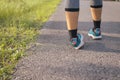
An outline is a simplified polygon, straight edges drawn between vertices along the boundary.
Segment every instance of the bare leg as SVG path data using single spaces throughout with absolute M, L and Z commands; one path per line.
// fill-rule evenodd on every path
M 91 8 L 92 19 L 95 21 L 101 21 L 101 18 L 102 8 Z
M 66 16 L 67 26 L 68 30 L 73 30 L 77 29 L 78 25 L 78 20 L 79 12 L 69 12 L 67 11 L 65 12 Z
M 101 21 L 102 7 L 102 0 L 91 0 L 91 9 L 90 7 L 91 11 L 92 17 L 94 25 L 94 29 L 99 28 L 100 28 Z
M 81 48 L 84 44 L 83 40 L 83 36 L 81 34 L 77 34 L 78 21 L 79 13 L 79 0 L 66 0 L 66 4 L 65 11 L 66 17 L 67 27 L 69 32 L 70 38 L 70 42 L 75 49 L 77 49 Z
M 67 28 L 69 32 L 70 38 L 71 39 L 72 38 L 76 38 L 77 36 L 77 30 L 78 24 L 79 10 L 79 0 L 66 0 L 65 11 L 66 16 Z

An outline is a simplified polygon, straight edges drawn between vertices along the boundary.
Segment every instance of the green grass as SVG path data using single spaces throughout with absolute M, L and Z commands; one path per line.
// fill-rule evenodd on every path
M 60 1 L 61 0 L 0 0 L 0 80 L 10 80 L 12 75 L 14 71 L 14 68 L 18 60 L 23 56 L 26 49 L 29 43 L 35 40 L 38 33 L 38 31 L 44 23 L 48 20 L 49 16 L 53 13 L 56 7 Z

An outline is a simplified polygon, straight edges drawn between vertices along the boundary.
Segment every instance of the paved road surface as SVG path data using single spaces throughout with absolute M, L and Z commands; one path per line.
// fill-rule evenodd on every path
M 76 50 L 72 48 L 69 44 L 68 39 L 68 33 L 66 27 L 64 11 L 64 0 L 63 1 L 57 9 L 55 13 L 53 14 L 49 20 L 44 26 L 42 30 L 40 30 L 40 34 L 36 43 L 36 46 L 32 47 L 28 52 L 29 57 L 24 57 L 24 58 L 20 60 L 17 66 L 17 70 L 15 74 L 12 76 L 14 76 L 14 80 L 120 80 L 120 3 L 118 2 L 104 2 L 104 5 L 102 19 L 102 29 L 103 39 L 99 41 L 94 40 L 90 39 L 87 35 L 88 30 L 93 26 L 90 13 L 89 6 L 89 1 L 81 1 L 81 8 L 79 22 L 79 32 L 83 34 L 85 38 L 85 45 L 83 49 L 81 50 Z

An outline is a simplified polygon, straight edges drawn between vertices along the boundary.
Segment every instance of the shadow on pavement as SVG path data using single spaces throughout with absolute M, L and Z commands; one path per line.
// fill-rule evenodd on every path
M 85 43 L 86 43 L 84 48 L 83 50 L 93 51 L 100 52 L 107 52 L 120 53 L 120 32 L 119 25 L 120 27 L 120 22 L 104 22 L 102 23 L 102 27 L 103 39 L 101 40 L 94 40 L 90 39 L 87 35 L 89 29 L 92 28 L 93 24 L 92 22 L 80 22 L 79 25 L 78 29 L 80 33 L 82 33 L 84 35 L 85 39 Z M 39 39 L 41 43 L 49 43 L 57 45 L 61 45 L 68 46 L 64 44 L 67 44 L 65 43 L 70 44 L 67 42 L 68 38 L 67 40 L 68 35 L 66 27 L 66 23 L 65 22 L 61 22 L 57 21 L 59 22 L 49 21 L 51 22 L 47 22 L 45 25 L 44 29 L 47 30 L 48 30 L 49 33 L 47 34 L 41 34 Z
M 102 32 L 109 33 L 111 33 L 120 34 L 120 22 L 102 22 L 101 26 L 102 30 Z M 50 21 L 46 23 L 44 28 L 47 29 L 60 30 L 67 30 L 66 26 L 66 22 L 64 21 Z M 87 31 L 87 33 L 89 29 L 93 27 L 93 23 L 91 22 L 79 22 L 78 25 L 79 23 L 78 28 L 78 30 L 83 31 Z M 119 35 L 119 37 L 120 37 L 120 36 Z
M 120 68 L 115 66 L 108 65 L 104 65 L 89 63 L 79 62 L 75 62 L 73 63 L 68 65 L 66 64 L 67 65 L 56 67 L 58 66 L 53 67 L 55 66 L 50 66 L 50 65 L 46 67 L 46 71 L 45 74 L 50 76 L 54 77 L 54 76 L 59 78 L 60 80 L 61 78 L 66 80 L 68 79 L 73 80 L 71 79 L 76 80 L 119 80 L 120 78 Z

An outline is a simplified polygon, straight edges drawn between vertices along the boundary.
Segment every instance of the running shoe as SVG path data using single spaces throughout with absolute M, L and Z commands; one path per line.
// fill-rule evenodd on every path
M 79 49 L 84 46 L 83 35 L 79 34 L 78 33 L 76 38 L 72 38 L 70 41 L 71 45 L 76 49 Z
M 102 39 L 102 37 L 101 33 L 100 28 L 96 28 L 95 30 L 91 29 L 89 30 L 88 35 L 89 36 L 93 39 L 96 40 Z

